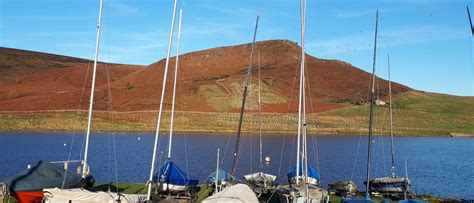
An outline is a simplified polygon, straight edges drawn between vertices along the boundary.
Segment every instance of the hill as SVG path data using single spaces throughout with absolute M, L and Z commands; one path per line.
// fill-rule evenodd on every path
M 92 66 L 92 62 L 88 60 L 64 56 L 5 48 L 0 48 L 0 84 L 4 87 L 0 91 L 0 130 L 81 130 L 85 128 Z M 243 87 L 244 74 L 248 67 L 250 44 L 220 47 L 181 55 L 177 97 L 176 131 L 192 132 L 234 132 L 237 122 Z M 314 132 L 328 134 L 365 134 L 367 129 L 369 85 L 371 75 L 352 65 L 338 60 L 326 60 L 306 55 L 308 88 L 309 129 Z M 165 59 L 146 66 L 99 63 L 98 67 L 93 128 L 97 130 L 138 131 L 154 131 L 159 103 Z M 267 132 L 293 132 L 296 121 L 298 85 L 298 76 L 300 48 L 296 43 L 285 40 L 271 40 L 258 42 L 255 56 L 252 64 L 252 76 L 247 105 L 246 123 L 257 123 L 258 66 L 261 71 L 262 99 L 264 115 L 263 130 Z M 436 135 L 465 134 L 472 135 L 474 128 L 471 123 L 474 118 L 474 111 L 471 107 L 474 97 L 462 97 L 417 91 L 398 83 L 392 83 L 395 113 L 395 132 L 399 135 Z M 383 106 L 376 109 L 376 134 L 388 134 L 388 108 Z M 170 63 L 165 109 L 170 109 L 172 80 L 175 58 L 172 57 Z M 388 82 L 377 77 L 377 94 L 380 100 L 387 100 Z M 169 120 L 169 112 L 165 112 L 163 125 L 166 131 Z M 256 130 L 254 125 L 246 124 L 244 130 Z
M 85 92 L 82 92 L 87 72 L 91 66 L 90 61 L 71 57 L 1 48 L 0 53 L 0 70 L 3 76 L 0 80 L 6 88 L 0 91 L 0 111 L 48 110 L 55 109 L 77 109 L 81 95 L 87 101 L 90 78 L 90 73 L 87 78 Z M 250 50 L 250 44 L 222 47 L 180 55 L 180 67 L 179 86 L 177 96 L 179 109 L 185 111 L 223 112 L 236 111 L 240 105 L 244 73 L 247 68 Z M 257 54 L 253 61 L 253 78 L 249 93 L 248 109 L 256 109 L 256 104 L 258 59 L 260 61 L 261 73 L 263 110 L 267 112 L 279 112 L 296 111 L 296 102 L 288 102 L 296 98 L 300 49 L 296 43 L 284 40 L 271 40 L 257 43 Z M 367 100 L 367 96 L 370 74 L 342 61 L 320 59 L 307 55 L 307 66 L 311 100 L 317 112 L 341 107 L 340 102 L 362 103 Z M 111 77 L 112 108 L 120 111 L 158 110 L 165 59 L 145 67 L 115 64 L 109 64 Z M 108 110 L 108 97 L 107 73 L 104 62 L 98 66 L 98 73 L 96 110 Z M 388 82 L 379 79 L 379 94 L 383 97 L 387 94 Z M 408 87 L 394 83 L 393 92 L 397 94 L 411 90 Z M 170 63 L 170 71 L 174 71 L 174 57 Z M 173 74 L 169 74 L 168 80 L 170 88 Z

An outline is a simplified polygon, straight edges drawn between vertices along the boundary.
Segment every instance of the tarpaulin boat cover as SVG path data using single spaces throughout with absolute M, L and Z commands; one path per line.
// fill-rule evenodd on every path
M 235 178 L 228 172 L 224 170 L 218 170 L 217 173 L 218 176 L 217 177 L 220 181 L 226 180 L 230 180 Z M 214 172 L 210 174 L 207 179 L 208 184 L 213 183 L 216 178 L 216 173 L 216 172 Z
M 230 203 L 259 203 L 258 199 L 255 194 L 250 188 L 250 187 L 244 184 L 238 184 L 231 186 L 222 191 L 215 194 L 207 198 L 202 201 L 204 203 L 225 203 L 223 202 Z
M 185 186 L 192 187 L 196 186 L 198 184 L 199 180 L 196 178 L 187 174 L 183 171 L 176 165 L 175 165 L 173 161 L 169 160 L 160 168 L 160 169 L 158 173 L 153 176 L 153 181 L 157 182 L 158 181 L 158 177 L 160 177 L 160 181 L 164 181 L 163 182 L 168 184 Z
M 45 188 L 52 188 L 56 187 L 69 188 L 74 188 L 79 186 L 81 180 L 81 176 L 72 172 L 66 170 L 56 165 L 43 161 L 39 161 L 36 165 L 30 168 L 20 172 L 12 176 L 5 178 L 2 182 L 6 183 L 10 191 L 15 192 L 41 191 Z
M 308 165 L 308 177 L 313 178 L 318 180 L 320 179 L 320 175 L 318 171 L 309 164 Z M 290 179 L 296 176 L 296 167 L 295 167 L 291 169 L 287 175 L 288 177 L 288 179 Z M 303 164 L 301 164 L 299 168 L 299 174 L 300 176 L 304 173 L 302 173 L 303 168 Z
M 102 203 L 115 203 L 119 202 L 124 203 L 132 203 L 145 202 L 146 198 L 146 195 L 130 194 L 121 194 L 105 192 L 92 192 L 87 190 L 81 189 L 68 189 L 50 188 L 48 189 L 44 189 L 45 203 L 65 203 L 69 202 L 78 203 L 95 203 L 93 202 Z

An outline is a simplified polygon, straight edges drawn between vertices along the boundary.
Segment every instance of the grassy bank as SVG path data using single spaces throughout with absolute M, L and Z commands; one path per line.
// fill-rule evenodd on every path
M 449 136 L 453 134 L 474 134 L 474 97 L 460 97 L 412 91 L 398 96 L 394 102 L 394 131 L 396 135 L 423 136 Z M 76 112 L 72 111 L 44 111 L 42 112 L 5 112 L 0 114 L 0 131 L 81 131 L 85 129 L 87 118 L 87 113 L 83 111 Z M 358 105 L 344 103 L 345 107 L 320 113 L 311 113 L 307 115 L 309 131 L 319 134 L 345 135 L 350 134 L 367 134 L 369 104 Z M 239 117 L 239 113 L 203 112 L 184 112 L 175 113 L 175 131 L 195 133 L 206 132 L 218 132 L 223 133 L 236 131 Z M 93 117 L 93 131 L 135 131 L 139 132 L 154 131 L 156 127 L 157 111 L 111 112 L 95 111 Z M 295 132 L 297 125 L 297 114 L 264 113 L 262 120 L 262 130 L 267 133 Z M 385 107 L 376 107 L 374 125 L 376 134 L 389 134 L 389 108 Z M 243 131 L 258 131 L 259 116 L 257 113 L 246 113 Z M 169 124 L 170 112 L 166 111 L 163 116 L 163 131 L 168 130 Z

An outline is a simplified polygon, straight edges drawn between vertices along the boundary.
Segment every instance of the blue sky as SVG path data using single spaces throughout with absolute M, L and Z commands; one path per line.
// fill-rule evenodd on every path
M 416 89 L 458 95 L 474 95 L 474 65 L 472 61 L 472 51 L 473 41 L 470 34 L 465 5 L 474 6 L 473 1 L 459 0 L 373 0 L 369 1 L 341 0 L 309 0 L 307 7 L 307 20 L 306 45 L 308 53 L 319 58 L 344 60 L 366 71 L 371 69 L 375 9 L 380 10 L 379 33 L 379 45 L 377 63 L 377 75 L 387 78 L 387 52 L 391 57 L 392 79 Z M 299 42 L 299 1 L 295 0 L 181 0 L 180 5 L 183 9 L 182 45 L 180 49 L 183 53 L 221 46 L 232 45 L 250 42 L 256 15 L 261 15 L 257 40 L 287 39 Z M 54 53 L 92 59 L 94 52 L 95 30 L 98 12 L 98 0 L 0 0 L 0 46 Z M 173 0 L 104 0 L 103 25 L 101 43 L 100 60 L 119 63 L 142 64 L 149 64 L 165 57 Z

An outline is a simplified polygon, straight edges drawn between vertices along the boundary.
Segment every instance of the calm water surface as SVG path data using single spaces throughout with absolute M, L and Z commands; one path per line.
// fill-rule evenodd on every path
M 406 159 L 408 176 L 412 180 L 413 188 L 417 193 L 469 199 L 474 199 L 474 139 L 470 138 L 401 137 L 395 137 L 397 175 L 405 176 L 405 161 Z M 91 135 L 89 161 L 94 177 L 101 182 L 117 181 L 136 182 L 146 182 L 150 167 L 154 135 L 138 133 L 96 133 Z M 1 132 L 0 137 L 0 180 L 26 168 L 28 164 L 34 165 L 38 160 L 56 161 L 68 159 L 70 153 L 70 159 L 81 159 L 81 150 L 84 136 L 80 133 L 62 132 Z M 353 179 L 361 188 L 365 177 L 367 150 L 367 137 L 351 136 L 340 137 L 319 136 L 308 138 L 308 149 L 312 165 L 320 170 L 323 186 L 335 181 Z M 221 167 L 230 171 L 232 161 L 233 137 L 226 134 L 220 135 L 191 135 L 177 134 L 173 140 L 172 159 L 184 170 L 197 177 L 203 182 L 216 166 L 216 153 L 219 146 L 223 158 Z M 290 166 L 295 165 L 295 140 L 293 135 L 264 136 L 263 154 L 272 158 L 271 162 L 263 165 L 264 171 L 279 176 L 278 182 L 286 182 L 286 174 Z M 237 171 L 239 177 L 259 169 L 258 145 L 258 136 L 245 135 L 242 139 L 242 148 Z M 389 137 L 374 139 L 372 175 L 377 176 L 390 175 L 390 142 Z M 163 134 L 160 140 L 159 157 L 158 161 L 166 160 L 168 136 Z

